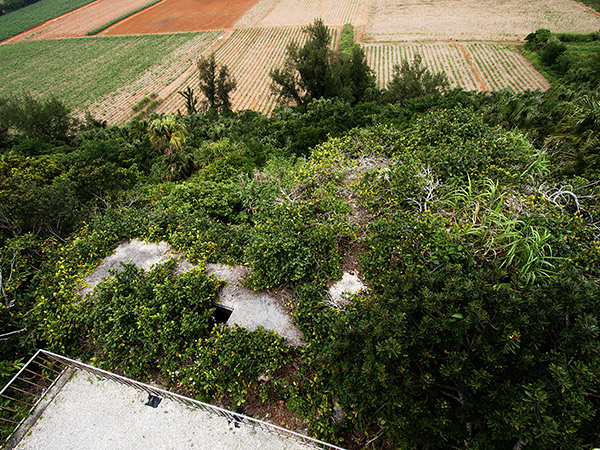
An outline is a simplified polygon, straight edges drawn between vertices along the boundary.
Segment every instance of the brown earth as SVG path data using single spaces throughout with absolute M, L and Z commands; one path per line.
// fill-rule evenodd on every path
M 106 35 L 146 34 L 180 32 L 186 32 L 230 28 L 249 10 L 256 4 L 258 0 L 229 0 L 225 2 L 221 0 L 166 0 L 158 4 L 128 18 L 111 27 L 101 34 Z
M 148 3 L 151 0 L 98 0 L 78 9 L 54 19 L 50 20 L 39 26 L 18 35 L 4 42 L 16 42 L 35 39 L 48 39 L 59 38 L 80 37 L 85 36 L 87 32 L 103 25 L 106 23 Z
M 574 0 L 444 0 L 370 0 L 368 18 L 364 37 L 365 41 L 378 42 L 431 40 L 444 41 L 449 40 L 468 41 L 472 40 L 487 41 L 516 41 L 524 39 L 526 35 L 540 28 L 547 28 L 555 32 L 591 32 L 600 30 L 600 16 L 591 9 Z

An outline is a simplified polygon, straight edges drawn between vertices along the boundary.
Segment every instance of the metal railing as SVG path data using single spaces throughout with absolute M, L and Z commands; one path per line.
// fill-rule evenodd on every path
M 112 373 L 72 359 L 44 350 L 39 350 L 9 383 L 0 392 L 0 398 L 10 402 L 22 402 L 22 398 L 18 399 L 5 395 L 5 391 L 15 390 L 30 399 L 26 404 L 28 408 L 25 417 L 8 419 L 15 425 L 15 430 L 22 425 L 25 420 L 34 410 L 45 394 L 69 368 L 86 372 L 102 379 L 107 379 L 146 393 L 150 396 L 168 399 L 185 405 L 192 408 L 225 418 L 230 423 L 237 427 L 243 424 L 259 430 L 280 436 L 315 448 L 337 450 L 345 450 L 342 448 L 263 421 L 202 402 Z M 21 385 L 22 382 L 29 383 L 34 386 L 35 394 L 29 394 L 27 390 L 19 388 L 15 384 Z M 15 409 L 0 403 L 0 412 L 4 414 L 4 410 L 11 410 L 23 413 L 23 408 Z M 27 375 L 38 380 L 46 380 L 42 383 L 34 383 L 31 379 L 26 380 Z M 9 441 L 14 434 L 14 429 L 11 434 L 5 438 L 4 442 Z M 27 366 L 34 366 L 39 370 L 32 370 Z
M 11 439 L 15 433 L 34 412 L 48 391 L 52 389 L 68 368 L 64 365 L 46 355 L 44 351 L 38 350 L 18 372 L 0 391 L 0 447 L 11 443 Z

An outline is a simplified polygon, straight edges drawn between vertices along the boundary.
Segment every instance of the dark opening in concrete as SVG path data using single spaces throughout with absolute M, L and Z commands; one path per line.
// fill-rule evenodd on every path
M 212 315 L 210 323 L 211 323 L 210 329 L 212 330 L 213 327 L 218 324 L 224 324 L 227 322 L 233 311 L 233 309 L 228 308 L 218 304 L 213 304 L 215 310 Z

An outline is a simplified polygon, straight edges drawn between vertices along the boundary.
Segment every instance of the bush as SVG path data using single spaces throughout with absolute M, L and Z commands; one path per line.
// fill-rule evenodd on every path
M 172 261 L 156 266 L 147 273 L 133 265 L 125 265 L 122 270 L 99 284 L 94 291 L 81 305 L 87 310 L 86 325 L 88 330 L 87 351 L 98 359 L 99 364 L 112 370 L 121 370 L 132 376 L 145 375 L 162 371 L 172 367 L 177 355 L 183 353 L 208 331 L 210 318 L 213 311 L 212 303 L 217 297 L 222 283 L 213 277 L 205 275 L 202 268 L 193 269 L 179 276 L 175 274 L 176 263 Z
M 401 65 L 395 65 L 392 78 L 383 94 L 383 101 L 390 103 L 403 103 L 407 100 L 446 91 L 449 86 L 448 78 L 444 72 L 432 73 L 427 67 L 423 66 L 421 55 L 417 53 L 411 64 L 407 60 L 403 60 Z
M 339 231 L 335 225 L 318 221 L 319 211 L 309 204 L 280 203 L 273 206 L 258 216 L 247 247 L 245 257 L 252 269 L 252 285 L 259 288 L 287 285 L 295 285 L 303 282 L 312 281 L 318 278 L 333 279 L 341 277 L 340 267 L 341 257 L 337 250 L 337 240 Z
M 67 141 L 73 130 L 77 121 L 71 116 L 71 112 L 60 100 L 53 98 L 39 100 L 29 95 L 23 95 L 0 103 L 0 117 L 2 121 L 19 131 L 24 137 L 32 139 L 37 139 L 48 142 L 55 140 Z
M 555 38 L 551 38 L 543 48 L 541 52 L 541 56 L 542 60 L 545 65 L 550 66 L 554 65 L 557 60 L 557 58 L 565 52 L 567 48 L 566 45 Z
M 199 399 L 206 401 L 225 399 L 230 401 L 234 409 L 242 405 L 250 396 L 259 396 L 263 402 L 269 398 L 272 391 L 276 386 L 278 373 L 289 363 L 296 352 L 294 348 L 285 346 L 284 339 L 261 328 L 251 332 L 241 327 L 229 328 L 222 326 L 216 326 L 208 338 L 201 340 L 188 351 L 183 367 L 171 373 L 171 377 L 182 385 Z

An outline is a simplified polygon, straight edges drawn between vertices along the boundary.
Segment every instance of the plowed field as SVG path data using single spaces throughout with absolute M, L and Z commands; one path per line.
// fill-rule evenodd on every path
M 215 53 L 217 63 L 227 65 L 230 72 L 237 81 L 237 88 L 231 96 L 233 110 L 241 110 L 250 109 L 266 113 L 272 112 L 276 105 L 276 99 L 270 92 L 271 80 L 268 73 L 274 68 L 282 67 L 285 59 L 287 45 L 293 41 L 303 43 L 306 35 L 301 28 L 252 28 L 236 30 Z M 158 109 L 159 112 L 172 113 L 178 110 L 185 112 L 183 99 L 176 91 L 180 91 L 189 86 L 194 89 L 195 93 L 199 94 L 197 71 L 194 71 Z M 337 39 L 337 30 L 333 30 L 333 46 Z
M 83 37 L 87 32 L 123 15 L 130 11 L 147 4 L 150 0 L 98 0 L 68 14 L 59 17 L 37 28 L 33 33 L 30 31 L 14 37 L 11 42 L 33 39 L 44 39 L 74 37 Z
M 329 26 L 341 26 L 346 23 L 354 23 L 360 6 L 361 0 L 281 0 L 274 5 L 272 10 L 260 21 L 256 24 L 259 26 L 305 26 L 313 23 L 315 19 L 322 18 L 324 23 Z
M 467 90 L 496 90 L 509 89 L 514 91 L 533 90 L 539 89 L 544 90 L 549 88 L 549 83 L 522 55 L 510 48 L 502 45 L 445 43 L 433 44 L 415 44 L 398 45 L 392 44 L 368 44 L 364 46 L 368 62 L 376 74 L 379 86 L 384 87 L 389 82 L 393 74 L 393 66 L 406 59 L 412 61 L 416 53 L 420 53 L 426 66 L 434 72 L 446 72 L 452 87 L 461 87 Z
M 591 9 L 574 0 L 458 0 L 370 0 L 366 33 L 364 37 L 366 41 L 462 40 L 504 40 L 521 40 L 528 34 L 540 28 L 547 28 L 555 32 L 591 32 L 600 30 L 600 15 Z
M 109 35 L 148 34 L 195 31 L 230 28 L 247 12 L 256 4 L 257 0 L 166 0 L 120 22 L 102 33 Z

